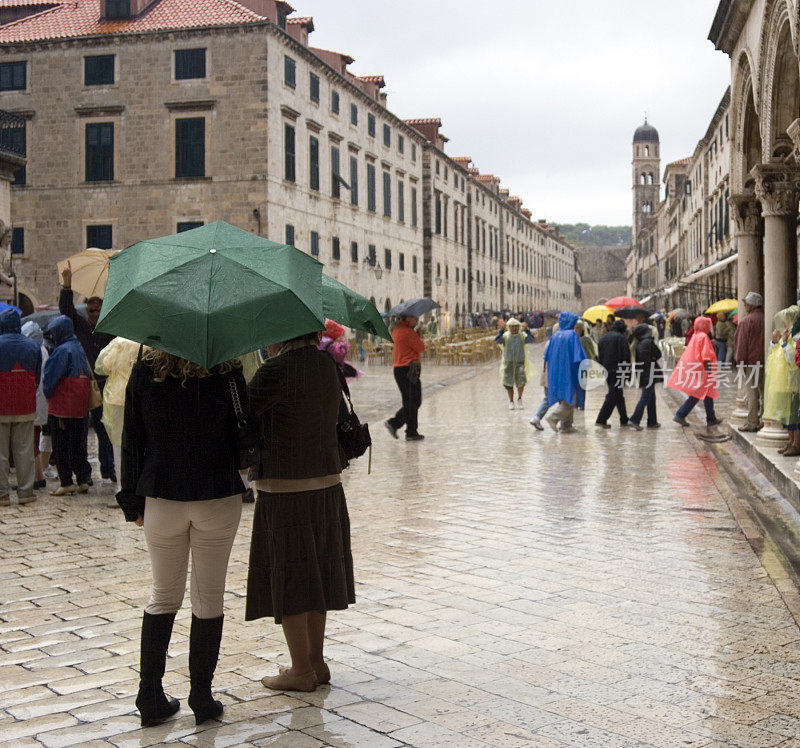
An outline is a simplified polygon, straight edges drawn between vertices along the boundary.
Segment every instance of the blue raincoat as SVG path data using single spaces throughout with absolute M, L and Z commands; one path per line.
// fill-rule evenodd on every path
M 548 408 L 563 400 L 569 404 L 584 407 L 585 393 L 579 384 L 579 366 L 586 356 L 578 335 L 573 328 L 578 320 L 578 315 L 568 311 L 561 311 L 558 320 L 559 330 L 552 335 L 548 343 L 544 356 L 547 371 L 548 391 Z

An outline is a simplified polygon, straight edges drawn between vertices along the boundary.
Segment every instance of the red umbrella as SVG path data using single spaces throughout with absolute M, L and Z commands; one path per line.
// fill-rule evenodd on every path
M 614 308 L 633 306 L 641 306 L 640 302 L 631 297 L 625 296 L 618 296 L 620 297 L 615 297 L 605 302 L 605 305 Z

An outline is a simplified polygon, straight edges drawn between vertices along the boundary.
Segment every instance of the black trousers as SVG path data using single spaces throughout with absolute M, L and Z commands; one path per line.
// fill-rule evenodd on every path
M 620 387 L 616 386 L 616 382 L 609 381 L 607 394 L 596 419 L 597 423 L 605 424 L 611 416 L 615 408 L 618 410 L 621 425 L 627 424 L 628 418 L 624 396 L 624 390 Z
M 389 423 L 394 429 L 398 429 L 405 425 L 407 434 L 414 435 L 418 433 L 418 421 L 417 414 L 422 401 L 421 384 L 420 380 L 413 382 L 409 381 L 408 376 L 409 367 L 394 367 L 394 377 L 401 394 L 402 405 L 393 418 L 389 419 Z
M 64 418 L 48 416 L 48 424 L 51 434 L 54 455 L 61 485 L 68 486 L 73 483 L 72 477 L 74 472 L 78 485 L 88 482 L 91 473 L 87 459 L 87 449 L 85 431 L 87 418 Z

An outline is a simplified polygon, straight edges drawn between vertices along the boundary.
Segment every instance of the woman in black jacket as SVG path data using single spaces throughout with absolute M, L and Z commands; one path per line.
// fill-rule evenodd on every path
M 179 711 L 179 701 L 166 697 L 162 687 L 166 656 L 175 616 L 183 601 L 190 552 L 192 557 L 191 597 L 192 609 L 189 660 L 191 688 L 188 701 L 198 723 L 221 716 L 223 705 L 212 698 L 211 685 L 218 658 L 223 622 L 223 599 L 228 561 L 241 514 L 243 485 L 237 469 L 236 424 L 231 386 L 236 386 L 243 400 L 247 390 L 238 362 L 221 364 L 210 371 L 168 353 L 151 350 L 134 366 L 127 386 L 122 451 L 121 491 L 116 497 L 128 520 L 143 525 L 153 572 L 153 591 L 144 613 L 142 626 L 140 683 L 136 703 L 144 727 L 158 723 Z
M 250 470 L 250 479 L 257 492 L 247 590 L 246 621 L 269 616 L 282 625 L 291 658 L 291 666 L 261 680 L 269 689 L 308 691 L 330 681 L 330 671 L 322 656 L 327 611 L 345 609 L 355 601 L 348 509 L 340 478 L 343 463 L 336 428 L 342 391 L 335 361 L 328 353 L 317 349 L 318 335 L 312 334 L 268 348 L 269 358 L 260 368 L 248 385 L 249 403 L 258 420 L 264 448 L 260 464 Z
M 647 428 L 658 428 L 656 405 L 655 384 L 662 379 L 661 369 L 657 362 L 661 357 L 662 353 L 653 339 L 650 325 L 642 323 L 633 328 L 633 335 L 636 341 L 635 350 L 635 361 L 641 389 L 641 397 L 635 409 L 628 422 L 628 426 L 638 431 L 642 430 L 640 423 L 645 410 L 647 410 Z

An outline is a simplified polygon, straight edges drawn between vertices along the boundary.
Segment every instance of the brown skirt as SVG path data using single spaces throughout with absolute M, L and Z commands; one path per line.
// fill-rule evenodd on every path
M 350 526 L 345 497 L 341 483 L 326 489 L 293 493 L 257 493 L 250 553 L 245 620 L 251 620 L 271 616 L 279 624 L 283 617 L 314 611 L 324 613 L 330 610 L 342 610 L 355 603 L 353 567 L 350 540 Z

